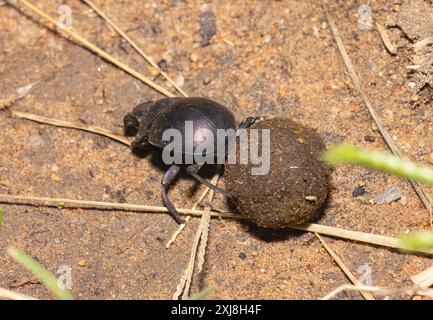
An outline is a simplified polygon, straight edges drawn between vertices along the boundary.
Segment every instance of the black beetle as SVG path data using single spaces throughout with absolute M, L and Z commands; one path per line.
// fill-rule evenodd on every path
M 125 134 L 131 136 L 136 136 L 132 144 L 132 148 L 144 148 L 150 145 L 163 149 L 169 142 L 162 139 L 163 132 L 168 129 L 176 129 L 185 135 L 185 122 L 190 121 L 193 123 L 194 133 L 204 128 L 210 131 L 216 136 L 217 129 L 231 129 L 236 130 L 236 124 L 234 115 L 230 110 L 218 103 L 209 99 L 197 97 L 177 98 L 166 98 L 141 104 L 136 107 L 124 117 Z M 161 181 L 163 198 L 165 204 L 175 220 L 179 223 L 184 223 L 179 214 L 168 197 L 167 192 L 169 186 L 179 172 L 181 167 L 179 164 L 171 164 L 169 168 L 165 173 Z M 199 175 L 198 172 L 204 163 L 193 163 L 186 167 L 187 172 L 193 177 L 210 188 L 227 196 L 231 196 L 228 192 L 210 183 Z M 245 129 L 252 125 L 260 117 L 248 117 L 239 124 L 239 129 L 236 134 L 237 136 Z M 201 141 L 193 141 L 192 143 L 194 147 Z M 185 154 L 185 149 L 182 149 L 182 153 Z

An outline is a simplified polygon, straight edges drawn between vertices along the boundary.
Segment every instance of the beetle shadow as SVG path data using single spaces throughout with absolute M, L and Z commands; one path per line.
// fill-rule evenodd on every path
M 246 227 L 249 233 L 251 234 L 256 238 L 266 242 L 271 242 L 284 241 L 297 238 L 302 235 L 308 233 L 308 231 L 297 230 L 292 228 L 286 228 L 276 229 L 260 227 L 255 223 L 245 219 L 240 221 L 241 224 Z M 309 223 L 317 223 L 324 217 L 325 211 L 330 199 L 330 192 L 328 192 L 327 196 L 322 206 L 316 210 L 315 216 L 313 218 Z M 239 214 L 239 212 L 233 203 L 228 198 L 227 200 L 230 211 Z
M 148 159 L 156 169 L 163 174 L 165 172 L 169 169 L 170 165 L 165 164 L 162 158 L 161 148 L 151 145 L 144 148 L 136 147 L 132 149 L 132 153 L 136 156 L 141 159 Z M 182 165 L 182 169 L 176 177 L 171 184 L 171 186 L 175 185 L 179 179 L 185 179 L 194 181 L 193 185 L 189 189 L 190 196 L 195 195 L 200 187 L 201 183 L 188 174 L 185 169 L 188 165 Z M 215 173 L 216 167 L 212 165 L 204 165 L 199 172 L 200 176 L 206 179 L 211 179 Z

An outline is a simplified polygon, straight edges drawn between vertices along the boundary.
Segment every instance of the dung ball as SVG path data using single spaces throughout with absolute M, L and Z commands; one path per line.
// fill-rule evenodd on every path
M 267 228 L 282 228 L 299 225 L 313 220 L 325 205 L 330 187 L 330 177 L 331 169 L 319 159 L 325 147 L 324 141 L 314 129 L 306 127 L 288 118 L 281 117 L 262 120 L 257 122 L 242 134 L 249 136 L 249 150 L 253 140 L 252 129 L 257 129 L 259 139 L 255 140 L 258 144 L 259 157 L 265 158 L 260 153 L 268 148 L 269 160 L 269 172 L 262 174 L 252 173 L 252 169 L 261 165 L 252 164 L 250 160 L 245 164 L 240 163 L 240 149 L 238 141 L 236 163 L 225 165 L 225 173 L 226 189 L 233 195 L 231 200 L 241 214 L 259 226 Z M 263 129 L 269 129 L 270 142 L 268 146 L 262 135 Z

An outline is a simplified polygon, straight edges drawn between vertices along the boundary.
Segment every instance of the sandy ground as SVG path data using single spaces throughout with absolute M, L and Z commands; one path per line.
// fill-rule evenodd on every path
M 220 1 L 216 4 L 203 1 L 98 1 L 97 4 L 108 14 L 157 61 L 164 59 L 168 73 L 191 95 L 210 97 L 228 106 L 240 120 L 249 115 L 290 115 L 297 121 L 317 129 L 329 146 L 345 140 L 359 146 L 386 150 L 385 145 L 350 80 L 328 27 L 319 1 Z M 0 244 L 0 286 L 10 288 L 32 279 L 31 275 L 7 256 L 4 249 L 13 246 L 20 248 L 54 272 L 62 265 L 72 266 L 73 294 L 80 299 L 167 299 L 171 297 L 186 266 L 198 222 L 195 218 L 169 250 L 164 245 L 178 226 L 168 215 L 89 210 L 53 209 L 3 204 L 4 220 Z M 16 110 L 96 125 L 122 134 L 122 116 L 140 102 L 161 96 L 140 82 L 85 50 L 44 27 L 25 10 L 26 15 L 4 4 L 0 9 L 0 99 L 13 94 L 17 88 L 42 78 L 39 88 L 12 107 Z M 126 147 L 105 138 L 82 132 L 43 125 L 9 117 L 8 113 L 1 111 L 0 158 L 0 193 L 162 205 L 159 184 L 163 171 L 149 160 L 136 157 Z M 204 272 L 194 279 L 192 291 L 215 284 L 209 299 L 316 299 L 349 281 L 312 234 L 289 231 L 277 232 L 259 230 L 250 224 L 237 221 L 211 220 L 209 241 Z M 432 107 L 425 103 L 414 104 L 406 67 L 410 62 L 406 53 L 409 41 L 395 24 L 400 1 L 370 1 L 373 15 L 388 26 L 391 38 L 400 48 L 394 57 L 387 52 L 376 30 L 361 30 L 357 26 L 359 1 L 332 1 L 330 9 L 371 100 L 395 141 L 410 159 L 432 163 Z M 429 215 L 409 183 L 387 175 L 360 168 L 344 167 L 334 170 L 332 196 L 320 223 L 348 229 L 392 236 L 429 227 Z M 356 276 L 361 277 L 370 270 L 372 285 L 399 287 L 410 285 L 410 277 L 432 265 L 430 258 L 407 255 L 381 248 L 348 241 L 326 238 L 328 243 Z M 151 76 L 148 65 L 122 40 L 83 4 L 71 1 L 73 27 L 83 36 L 146 75 Z M 169 193 L 178 207 L 192 207 L 204 187 L 183 175 Z M 217 31 L 206 46 L 200 33 L 200 18 L 206 10 L 214 12 Z M 405 196 L 402 200 L 383 205 L 370 204 L 367 200 L 393 187 L 398 186 Z M 53 298 L 42 284 L 29 282 L 16 288 L 18 292 L 42 298 Z M 56 17 L 59 1 L 38 1 L 40 8 Z M 340 293 L 337 299 L 363 299 L 358 293 Z M 364 198 L 354 198 L 351 193 L 361 185 L 365 190 Z M 226 201 L 217 195 L 216 204 L 224 207 Z M 157 79 L 158 83 L 168 87 L 167 82 Z

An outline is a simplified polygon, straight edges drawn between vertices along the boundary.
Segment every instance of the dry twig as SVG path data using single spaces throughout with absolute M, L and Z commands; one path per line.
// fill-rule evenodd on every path
M 16 2 L 20 3 L 42 18 L 46 21 L 54 25 L 60 33 L 66 34 L 79 44 L 102 58 L 118 67 L 136 78 L 155 90 L 168 97 L 175 97 L 172 93 L 152 81 L 148 79 L 138 72 L 120 61 L 82 37 L 77 33 L 71 30 L 66 28 L 62 28 L 56 20 L 26 0 L 13 1 L 9 0 L 8 1 L 9 4 L 16 6 Z
M 121 143 L 127 146 L 131 146 L 131 142 L 125 137 L 114 133 L 106 129 L 90 125 L 84 125 L 79 123 L 68 121 L 51 118 L 40 116 L 35 114 L 17 111 L 11 111 L 11 114 L 15 117 L 28 120 L 60 127 L 70 128 L 88 132 L 107 137 L 111 139 Z
M 0 297 L 3 298 L 14 300 L 38 300 L 38 299 L 33 297 L 18 293 L 14 291 L 0 287 Z
M 169 211 L 166 207 L 137 204 L 107 202 L 83 200 L 59 198 L 38 197 L 30 196 L 22 196 L 16 195 L 0 194 L 0 203 L 17 205 L 43 206 L 56 208 L 60 209 L 65 208 L 98 209 L 99 210 L 115 210 L 150 213 L 168 213 Z M 182 209 L 178 209 L 179 213 L 200 217 L 206 212 L 202 210 Z M 211 216 L 213 217 L 234 218 L 239 219 L 242 217 L 228 213 L 210 212 Z
M 104 20 L 120 35 L 141 55 L 144 59 L 164 77 L 170 84 L 184 96 L 187 96 L 187 94 L 155 63 L 150 56 L 146 55 L 134 41 L 121 29 L 105 14 L 89 0 L 81 0 L 85 3 L 90 7 Z
M 191 251 L 190 259 L 183 275 L 177 287 L 175 292 L 172 297 L 173 300 L 177 300 L 182 294 L 182 299 L 187 299 L 188 297 L 194 269 L 198 247 L 201 241 L 206 246 L 207 239 L 207 235 L 203 238 L 203 231 L 208 229 L 209 223 L 209 211 L 204 211 L 203 215 L 197 230 L 193 243 Z M 217 173 L 212 180 L 212 183 L 217 183 L 220 174 Z M 211 202 L 214 195 L 214 191 L 210 190 L 208 198 Z M 199 252 L 202 254 L 204 254 L 203 248 Z M 207 205 L 206 208 L 210 208 Z
M 361 286 L 362 284 L 351 272 L 348 268 L 340 258 L 327 244 L 318 233 L 315 233 L 316 237 L 318 238 L 322 245 L 349 279 L 355 286 Z M 360 294 L 366 299 L 364 300 L 375 300 L 375 299 L 369 292 L 361 291 L 360 290 Z
M 178 227 L 169 240 L 166 245 L 167 250 L 173 242 L 176 240 L 177 236 L 181 233 L 189 221 L 191 217 L 192 216 L 187 216 L 184 223 L 178 226 Z M 200 204 L 210 189 L 207 186 L 206 188 L 201 195 L 194 205 L 193 204 L 192 210 L 195 210 Z
M 429 297 L 433 297 L 433 289 L 419 289 L 415 287 L 405 288 L 400 289 L 394 288 L 386 288 L 370 286 L 362 286 L 346 285 L 342 285 L 321 298 L 321 300 L 328 300 L 332 298 L 341 292 L 346 291 L 358 291 L 371 292 L 381 296 L 386 296 L 391 294 L 402 293 L 406 294 L 410 296 L 417 295 Z
M 2 99 L 0 99 L 0 110 L 7 109 L 11 107 L 15 102 L 21 99 L 36 89 L 39 83 L 39 81 L 38 81 L 31 83 L 22 87 L 17 89 L 15 93 L 6 98 Z
M 392 55 L 398 54 L 397 53 L 397 49 L 390 39 L 388 33 L 387 29 L 378 21 L 377 20 L 375 21 L 376 29 L 377 29 L 382 40 L 385 46 Z
M 431 267 L 412 277 L 411 278 L 411 279 L 413 283 L 421 288 L 427 288 L 433 285 L 433 267 Z

